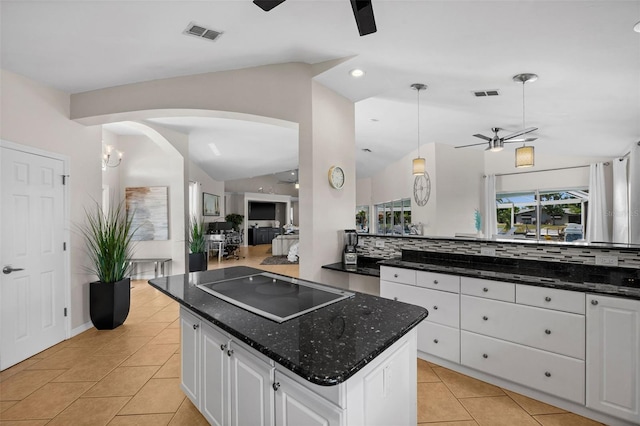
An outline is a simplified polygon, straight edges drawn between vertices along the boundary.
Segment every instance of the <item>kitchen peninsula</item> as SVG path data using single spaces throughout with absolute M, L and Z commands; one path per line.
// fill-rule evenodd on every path
M 203 290 L 203 285 L 222 283 L 227 289 L 268 278 L 274 283 L 288 281 L 301 287 L 318 285 L 246 267 L 234 267 L 223 269 L 151 279 L 149 284 L 181 303 L 182 389 L 211 424 L 314 425 L 351 425 L 416 424 L 416 326 L 428 315 L 425 308 L 360 293 L 347 294 L 345 298 L 282 322 L 251 312 Z M 266 297 L 285 291 L 267 283 L 259 292 Z M 284 304 L 291 304 L 292 294 L 282 294 Z M 302 304 L 303 291 L 295 291 L 300 295 L 295 303 Z

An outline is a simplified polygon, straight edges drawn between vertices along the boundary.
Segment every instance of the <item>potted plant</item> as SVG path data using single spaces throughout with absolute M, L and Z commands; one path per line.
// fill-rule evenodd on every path
M 231 213 L 225 216 L 226 223 L 227 222 L 229 222 L 233 224 L 234 231 L 235 230 L 239 232 L 240 230 L 240 226 L 243 222 L 244 216 L 239 214 L 233 213 Z
M 189 257 L 189 272 L 206 271 L 208 264 L 206 244 L 204 225 L 203 221 L 196 219 L 198 218 L 193 217 L 190 222 L 189 243 L 189 248 L 190 252 Z
M 92 210 L 85 209 L 86 217 L 85 224 L 80 228 L 85 240 L 88 255 L 91 263 L 87 268 L 89 272 L 97 276 L 98 280 L 90 283 L 90 318 L 95 327 L 100 330 L 116 328 L 122 324 L 128 316 L 130 305 L 130 264 L 129 260 L 132 256 L 132 219 L 127 217 L 123 202 L 112 208 L 105 213 L 97 202 Z

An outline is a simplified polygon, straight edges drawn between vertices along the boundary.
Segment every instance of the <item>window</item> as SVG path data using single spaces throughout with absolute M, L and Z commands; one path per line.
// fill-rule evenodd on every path
M 375 205 L 374 207 L 377 220 L 377 234 L 386 235 L 407 235 L 410 233 L 411 215 L 411 199 L 408 198 Z
M 189 181 L 189 218 L 199 217 L 198 202 L 199 199 L 198 194 L 198 182 Z
M 356 206 L 355 222 L 356 226 L 355 228 L 357 233 L 369 233 L 369 205 L 364 205 L 362 206 Z
M 584 189 L 564 189 L 564 190 L 505 193 L 497 194 L 497 212 L 498 236 L 511 236 L 517 238 L 524 238 L 563 241 L 573 241 L 583 239 L 586 226 L 586 208 L 588 200 L 588 191 Z

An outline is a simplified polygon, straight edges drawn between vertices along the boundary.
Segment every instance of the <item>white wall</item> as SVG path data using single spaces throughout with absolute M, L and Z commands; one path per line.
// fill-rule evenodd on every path
M 101 145 L 102 133 L 99 126 L 86 127 L 70 120 L 70 98 L 68 94 L 43 86 L 16 74 L 2 70 L 0 76 L 0 138 L 8 141 L 33 147 L 69 157 L 70 163 L 70 176 L 68 185 L 70 208 L 68 229 L 72 229 L 84 221 L 84 207 L 90 208 L 96 200 L 100 203 L 102 182 L 101 175 Z M 84 247 L 84 239 L 76 232 L 70 232 L 70 270 L 69 283 L 71 295 L 71 303 L 69 307 L 72 330 L 90 321 L 88 305 L 89 295 L 89 282 L 96 279 L 83 271 L 88 262 Z
M 265 176 L 259 176 L 245 179 L 229 180 L 225 181 L 225 188 L 226 192 L 239 193 L 249 192 L 254 193 L 259 192 L 259 188 L 263 188 L 264 193 L 270 193 L 282 195 L 288 195 L 297 198 L 299 191 L 293 183 L 286 183 L 280 182 L 276 176 L 272 175 L 267 175 Z

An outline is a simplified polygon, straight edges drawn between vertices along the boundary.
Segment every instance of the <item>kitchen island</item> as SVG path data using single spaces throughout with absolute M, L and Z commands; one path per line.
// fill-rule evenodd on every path
M 182 388 L 211 424 L 234 424 L 293 425 L 302 424 L 353 425 L 416 424 L 416 327 L 427 315 L 425 308 L 360 293 L 280 323 L 244 309 L 206 292 L 197 286 L 252 276 L 264 272 L 247 266 L 222 269 L 153 279 L 149 283 L 181 304 Z

